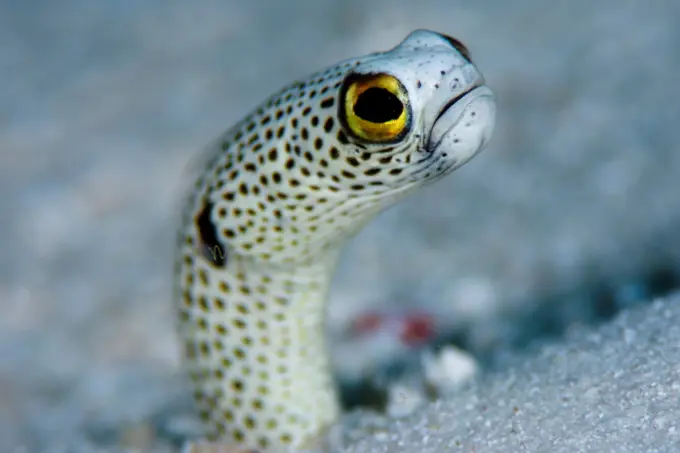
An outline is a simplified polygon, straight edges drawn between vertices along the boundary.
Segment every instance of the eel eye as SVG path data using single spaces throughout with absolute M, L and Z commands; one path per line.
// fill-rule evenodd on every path
M 346 77 L 341 94 L 340 111 L 341 120 L 355 137 L 370 142 L 387 142 L 397 140 L 407 132 L 410 125 L 410 107 L 406 90 L 400 82 L 393 76 L 387 74 L 353 75 Z

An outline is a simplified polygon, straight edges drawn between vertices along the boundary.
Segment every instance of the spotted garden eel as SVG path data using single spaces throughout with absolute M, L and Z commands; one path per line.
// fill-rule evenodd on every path
M 206 427 L 208 438 L 221 444 L 276 452 L 290 451 L 312 445 L 339 416 L 340 409 L 331 371 L 324 330 L 328 286 L 341 248 L 377 214 L 415 190 L 444 176 L 469 160 L 487 144 L 495 124 L 495 100 L 464 44 L 453 38 L 427 30 L 415 30 L 393 49 L 344 61 L 283 88 L 223 135 L 209 149 L 184 207 L 177 256 L 175 291 L 179 334 L 197 408 Z

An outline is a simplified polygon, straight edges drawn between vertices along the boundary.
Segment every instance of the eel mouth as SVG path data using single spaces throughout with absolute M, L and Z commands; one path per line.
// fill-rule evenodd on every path
M 490 88 L 482 83 L 478 83 L 447 101 L 439 112 L 431 128 L 425 146 L 419 148 L 419 160 L 414 163 L 416 167 L 410 174 L 410 179 L 415 182 L 432 182 L 441 178 L 467 162 L 487 146 L 494 129 L 496 109 L 494 93 Z
M 482 84 L 484 83 L 478 82 L 470 86 L 470 88 L 462 92 L 453 98 L 448 101 L 440 110 L 435 119 L 435 123 L 453 106 L 474 90 L 484 85 Z
M 477 83 L 465 91 L 450 99 L 441 109 L 432 126 L 426 148 L 432 158 L 449 164 L 442 164 L 442 172 L 447 173 L 467 162 L 487 145 L 495 127 L 495 117 L 496 111 L 495 96 L 492 90 L 482 83 Z
M 440 147 L 443 141 L 451 131 L 458 128 L 466 112 L 472 105 L 481 101 L 485 101 L 491 103 L 495 103 L 495 97 L 493 93 L 487 86 L 480 82 L 473 85 L 467 90 L 450 99 L 442 108 L 437 115 L 431 129 L 427 149 L 433 151 Z M 490 133 L 484 133 L 482 138 L 485 145 L 488 140 Z M 478 117 L 474 121 L 478 123 L 486 120 Z M 495 118 L 486 118 L 487 122 L 494 123 Z M 486 112 L 495 116 L 495 111 L 493 112 Z

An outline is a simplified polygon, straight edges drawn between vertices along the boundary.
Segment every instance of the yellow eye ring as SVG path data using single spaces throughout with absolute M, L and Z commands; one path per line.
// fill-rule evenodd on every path
M 387 74 L 370 74 L 368 75 L 351 75 L 346 78 L 341 92 L 340 113 L 340 118 L 348 130 L 357 138 L 370 142 L 392 142 L 402 137 L 410 128 L 411 114 L 407 91 L 397 78 Z

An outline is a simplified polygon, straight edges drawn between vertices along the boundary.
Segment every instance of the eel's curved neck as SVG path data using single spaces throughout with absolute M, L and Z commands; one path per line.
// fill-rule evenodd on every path
M 327 292 L 338 254 L 330 253 L 322 258 L 307 264 L 267 266 L 233 254 L 229 256 L 227 265 L 222 268 L 213 268 L 198 261 L 184 271 L 203 283 L 193 286 L 190 294 L 184 294 L 184 313 L 178 330 L 185 345 L 188 371 L 193 382 L 194 394 L 201 416 L 211 430 L 209 438 L 268 451 L 285 451 L 288 446 L 297 447 L 307 445 L 337 419 L 340 411 L 325 339 L 325 323 Z

